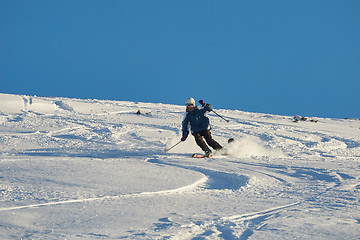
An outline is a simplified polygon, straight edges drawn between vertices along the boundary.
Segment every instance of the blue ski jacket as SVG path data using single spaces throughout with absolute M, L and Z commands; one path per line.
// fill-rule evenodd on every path
M 205 104 L 204 106 L 199 108 L 197 105 L 192 111 L 187 111 L 184 119 L 182 123 L 182 137 L 186 139 L 189 133 L 189 128 L 191 129 L 191 133 L 193 134 L 202 131 L 206 130 L 210 130 L 210 123 L 209 119 L 206 115 L 207 112 L 212 111 L 213 107 L 209 104 Z

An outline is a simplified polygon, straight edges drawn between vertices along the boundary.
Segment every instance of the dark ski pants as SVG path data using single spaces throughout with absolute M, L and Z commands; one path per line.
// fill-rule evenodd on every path
M 209 130 L 205 130 L 193 134 L 193 135 L 198 146 L 205 152 L 209 151 L 210 150 L 208 146 L 206 145 L 208 144 L 211 147 L 216 150 L 218 150 L 222 149 L 222 146 L 212 138 L 211 134 Z M 207 144 L 206 144 L 204 140 L 204 137 L 207 143 Z

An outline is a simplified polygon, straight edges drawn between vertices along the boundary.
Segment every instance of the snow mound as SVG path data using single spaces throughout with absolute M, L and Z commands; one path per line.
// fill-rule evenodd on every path
M 55 101 L 54 103 L 58 108 L 68 111 L 74 111 L 74 109 L 66 103 L 62 101 Z

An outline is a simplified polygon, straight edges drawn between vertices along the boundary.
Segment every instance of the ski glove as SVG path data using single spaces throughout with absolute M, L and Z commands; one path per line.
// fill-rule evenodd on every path
M 186 139 L 186 137 L 182 137 L 181 140 L 181 141 L 185 141 Z
M 203 107 L 205 104 L 206 103 L 202 100 L 199 100 L 199 102 Z

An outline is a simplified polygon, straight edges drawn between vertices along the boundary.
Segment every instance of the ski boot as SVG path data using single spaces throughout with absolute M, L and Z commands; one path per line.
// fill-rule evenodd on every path
M 212 156 L 212 151 L 210 149 L 206 149 L 205 151 L 205 155 L 204 156 L 208 158 Z

